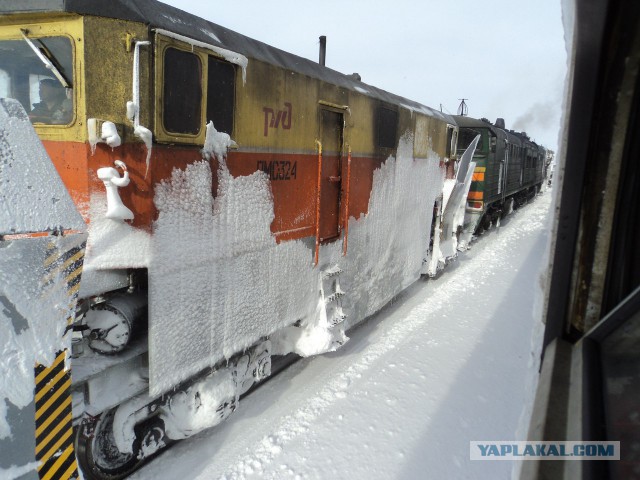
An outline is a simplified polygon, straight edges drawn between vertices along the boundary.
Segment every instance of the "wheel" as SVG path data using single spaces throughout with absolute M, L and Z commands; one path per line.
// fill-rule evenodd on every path
M 137 459 L 140 448 L 137 438 L 134 444 L 134 452 L 127 454 L 120 452 L 116 446 L 113 434 L 113 421 L 116 409 L 112 409 L 88 421 L 83 421 L 76 434 L 76 455 L 81 468 L 86 479 L 105 480 L 119 480 L 128 476 L 142 464 L 143 460 Z

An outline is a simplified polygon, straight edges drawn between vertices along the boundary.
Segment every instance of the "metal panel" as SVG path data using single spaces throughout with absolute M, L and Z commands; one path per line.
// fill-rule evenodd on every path
M 67 329 L 74 319 L 86 238 L 84 233 L 53 237 L 30 237 L 0 241 L 0 325 L 4 334 L 0 337 L 0 350 L 16 353 L 10 362 L 0 366 L 0 375 L 4 378 L 11 378 L 14 388 L 0 394 L 0 400 L 10 406 L 7 419 L 11 433 L 11 438 L 0 443 L 0 466 L 17 465 L 30 475 L 36 468 L 42 478 L 71 479 L 77 471 L 73 449 L 73 435 L 71 419 L 70 371 L 66 359 L 71 337 Z M 11 451 L 21 451 L 19 456 L 13 458 Z
M 69 195 L 62 181 L 34 130 L 23 107 L 18 101 L 10 99 L 0 99 L 0 235 L 63 230 L 85 230 L 86 226 Z

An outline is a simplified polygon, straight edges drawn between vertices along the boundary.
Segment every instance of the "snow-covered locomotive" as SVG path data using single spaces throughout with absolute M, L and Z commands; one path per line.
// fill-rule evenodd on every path
M 86 478 L 122 478 L 166 445 L 219 423 L 235 409 L 240 396 L 270 373 L 272 356 L 293 353 L 306 356 L 334 350 L 348 340 L 345 331 L 375 312 L 423 274 L 435 274 L 454 253 L 474 169 L 471 159 L 476 139 L 461 160 L 456 157 L 458 126 L 452 117 L 246 37 L 153 0 L 115 0 L 111 2 L 39 1 L 5 2 L 0 7 L 0 96 L 16 99 L 2 103 L 5 112 L 25 110 L 89 232 L 85 250 L 81 243 L 44 259 L 42 268 L 61 272 L 72 304 L 66 306 L 70 324 L 61 341 L 72 355 L 61 353 L 35 371 L 35 416 L 47 421 L 36 425 L 35 448 L 40 478 L 74 478 L 77 458 Z M 35 231 L 6 225 L 0 229 L 6 252 Z M 65 239 L 78 231 L 65 227 L 45 230 L 37 234 Z M 24 114 L 6 114 L 7 121 L 29 124 Z
M 469 191 L 462 242 L 468 242 L 472 234 L 485 229 L 499 221 L 500 217 L 532 198 L 539 192 L 545 179 L 548 165 L 552 159 L 547 157 L 547 150 L 534 142 L 524 133 L 505 129 L 505 120 L 499 117 L 493 125 L 486 118 L 476 119 L 466 116 L 454 116 L 460 135 L 459 146 L 468 145 L 478 135 L 479 139 L 473 157 L 475 169 Z

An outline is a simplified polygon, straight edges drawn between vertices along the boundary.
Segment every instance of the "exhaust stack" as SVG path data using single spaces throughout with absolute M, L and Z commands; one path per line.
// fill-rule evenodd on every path
M 319 64 L 323 66 L 325 66 L 326 53 L 326 36 L 321 36 L 319 37 L 320 43 L 319 60 Z

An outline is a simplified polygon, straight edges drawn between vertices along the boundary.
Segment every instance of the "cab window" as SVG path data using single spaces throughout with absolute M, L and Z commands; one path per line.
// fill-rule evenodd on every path
M 71 40 L 63 36 L 53 36 L 49 37 L 30 37 L 20 40 L 0 40 L 0 96 L 17 99 L 23 105 L 33 124 L 66 125 L 72 122 L 74 115 L 73 92 L 73 53 Z
M 481 153 L 483 149 L 483 139 L 482 131 L 470 128 L 460 128 L 459 133 L 458 148 L 458 152 L 463 153 L 470 145 L 477 135 L 481 136 L 476 146 L 475 153 Z

